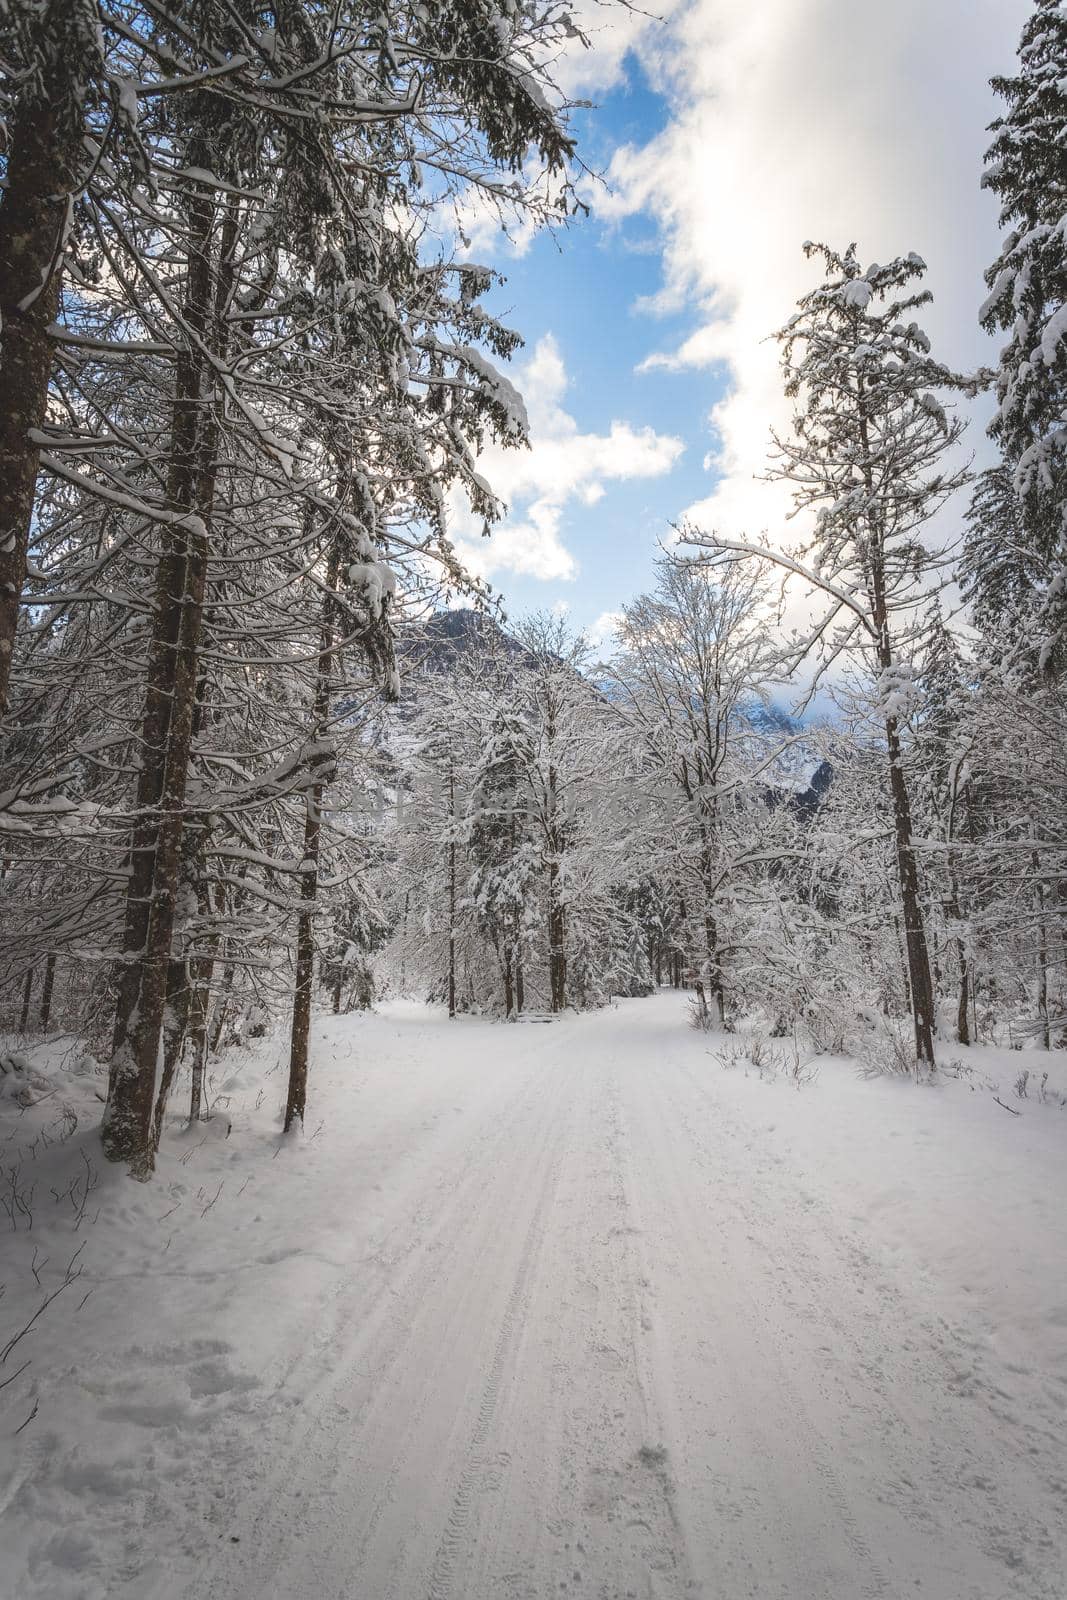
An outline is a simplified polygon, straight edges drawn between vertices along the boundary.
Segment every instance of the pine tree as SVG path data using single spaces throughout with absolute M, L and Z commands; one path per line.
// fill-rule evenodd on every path
M 6 160 L 0 211 L 0 718 L 7 709 L 9 678 L 23 588 L 39 454 L 39 433 L 45 418 L 54 347 L 51 332 L 59 308 L 64 256 L 84 166 L 89 94 L 103 73 L 95 7 L 90 0 L 51 0 L 42 8 L 28 8 L 18 0 L 0 0 L 0 65 Z
M 983 182 L 1001 201 L 1000 225 L 1007 230 L 998 258 L 985 274 L 990 291 L 979 316 L 986 329 L 1008 333 L 996 373 L 998 408 L 989 430 L 1009 467 L 1019 514 L 1008 551 L 998 561 L 988 559 L 999 534 L 1005 533 L 1004 511 L 1008 499 L 1003 483 L 993 479 L 994 500 L 975 500 L 985 547 L 972 550 L 970 565 L 980 603 L 999 611 L 1010 603 L 1009 623 L 1026 622 L 1024 633 L 1007 644 L 1010 655 L 1032 654 L 1045 671 L 1060 659 L 1067 620 L 1067 251 L 1063 245 L 1067 207 L 1067 14 L 1059 0 L 1037 0 L 1021 35 L 1018 74 L 993 79 L 993 87 L 1006 103 L 1006 112 L 993 123 Z M 1002 564 L 1017 568 L 1008 586 L 998 574 Z

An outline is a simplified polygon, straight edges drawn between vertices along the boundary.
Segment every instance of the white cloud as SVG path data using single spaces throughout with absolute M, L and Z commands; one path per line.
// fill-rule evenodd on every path
M 591 647 L 599 653 L 610 655 L 622 620 L 622 611 L 612 610 L 601 613 L 585 631 L 585 635 Z
M 755 481 L 767 464 L 770 427 L 788 422 L 772 335 L 818 270 L 800 251 L 806 237 L 842 247 L 855 238 L 866 260 L 916 251 L 928 261 L 935 302 L 925 319 L 940 357 L 964 369 L 991 354 L 976 326 L 982 270 L 995 251 L 995 207 L 978 188 L 986 125 L 998 109 L 987 80 L 992 72 L 1010 70 L 1020 27 L 1031 8 L 1026 0 L 901 0 L 891 6 L 864 0 L 696 0 L 662 29 L 647 29 L 640 45 L 648 70 L 674 110 L 664 132 L 643 148 L 620 148 L 610 170 L 613 194 L 595 200 L 601 215 L 618 217 L 642 211 L 658 219 L 663 243 L 664 282 L 649 310 L 694 308 L 700 326 L 677 348 L 654 351 L 643 368 L 724 368 L 731 388 L 709 417 L 716 436 L 712 464 L 721 479 L 689 514 L 707 526 L 780 534 L 789 503 L 782 487 Z M 980 426 L 972 429 L 971 449 L 981 442 Z
M 625 56 L 651 34 L 657 33 L 681 7 L 682 0 L 660 0 L 654 9 L 620 4 L 612 0 L 573 0 L 567 9 L 572 22 L 587 40 L 587 47 L 577 43 L 552 66 L 552 77 L 562 92 L 571 97 L 586 93 L 602 94 L 616 87 L 626 77 Z
M 509 507 L 509 514 L 487 540 L 474 536 L 475 524 L 457 492 L 452 501 L 452 524 L 458 551 L 474 572 L 483 577 L 506 570 L 546 580 L 572 580 L 577 574 L 577 564 L 564 542 L 562 530 L 567 509 L 573 503 L 590 507 L 605 494 L 607 483 L 662 476 L 671 470 L 685 448 L 678 438 L 614 419 L 605 434 L 583 433 L 563 404 L 568 379 L 557 343 L 550 334 L 539 341 L 529 361 L 520 366 L 514 378 L 525 399 L 530 420 L 531 449 L 510 451 L 491 445 L 479 459 L 479 470 Z

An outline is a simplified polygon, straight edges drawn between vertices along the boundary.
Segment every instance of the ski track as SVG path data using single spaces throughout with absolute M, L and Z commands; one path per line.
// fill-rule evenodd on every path
M 534 1028 L 472 1027 L 464 1038 L 486 1086 L 448 1120 L 439 1100 L 404 1110 L 373 1185 L 374 1219 L 354 1218 L 347 1256 L 332 1231 L 318 1250 L 309 1209 L 307 1249 L 275 1252 L 279 1296 L 293 1276 L 296 1300 L 264 1371 L 241 1375 L 232 1345 L 206 1340 L 174 1360 L 200 1359 L 201 1384 L 239 1392 L 239 1417 L 221 1409 L 189 1458 L 209 1520 L 179 1529 L 172 1563 L 141 1567 L 130 1549 L 107 1594 L 140 1600 L 788 1600 L 1056 1600 L 1065 1595 L 1063 1397 L 1051 1382 L 1003 1369 L 979 1330 L 946 1319 L 931 1274 L 822 1201 L 764 1137 L 747 1100 L 724 1094 L 722 1072 L 662 1000 Z M 325 1172 L 314 1202 L 324 1213 L 363 1196 L 345 1185 L 345 1141 L 335 1140 L 336 1195 Z M 785 1118 L 790 1087 L 767 1088 Z M 181 1518 L 173 1500 L 155 1510 Z

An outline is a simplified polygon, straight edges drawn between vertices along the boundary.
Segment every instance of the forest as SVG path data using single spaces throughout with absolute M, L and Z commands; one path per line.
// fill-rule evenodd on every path
M 557 610 L 508 621 L 497 593 L 466 569 L 450 538 L 449 495 L 459 489 L 489 535 L 508 510 L 477 468 L 486 441 L 525 448 L 527 412 L 506 368 L 521 339 L 483 305 L 496 277 L 458 249 L 471 196 L 507 226 L 581 229 L 583 160 L 553 64 L 579 30 L 556 5 L 449 1 L 413 8 L 244 0 L 4 0 L 1 13 L 5 139 L 0 241 L 3 383 L 0 398 L 1 996 L 11 1035 L 74 1034 L 106 1068 L 104 1152 L 146 1179 L 167 1124 L 200 1119 L 211 1061 L 238 1042 L 281 1030 L 289 1044 L 285 1128 L 302 1123 L 313 1084 L 312 1013 L 370 1006 L 382 986 L 498 1018 L 588 1008 L 667 984 L 690 988 L 698 1026 L 729 1030 L 751 1015 L 830 1052 L 866 1050 L 900 1073 L 934 1072 L 939 1051 L 995 1040 L 1053 1047 L 1067 1028 L 1067 308 L 1064 238 L 1067 24 L 1059 4 L 1039 0 L 1004 77 L 983 172 L 1001 208 L 1001 248 L 974 316 L 1003 340 L 997 367 L 959 373 L 940 361 L 923 329 L 925 263 L 914 253 L 867 266 L 855 246 L 806 245 L 812 286 L 776 334 L 794 428 L 769 442 L 765 471 L 788 486 L 804 532 L 665 527 L 653 586 L 620 606 L 614 639 L 595 651 Z M 995 400 L 983 448 L 963 437 L 968 400 Z
M 1067 0 L 661 0 L 98 0 L 0 0 L 0 1600 L 1062 1600 L 1066 1567 L 1067 1231 Z

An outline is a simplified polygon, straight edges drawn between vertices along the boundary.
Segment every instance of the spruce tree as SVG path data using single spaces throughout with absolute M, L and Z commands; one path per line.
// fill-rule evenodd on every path
M 1018 513 L 1007 550 L 988 561 L 972 537 L 970 564 L 978 603 L 1005 610 L 1016 636 L 1008 645 L 1012 655 L 1033 654 L 1040 669 L 1049 670 L 1061 658 L 1067 620 L 1067 254 L 1064 232 L 1067 221 L 1067 13 L 1058 0 L 1038 0 L 1022 32 L 1017 74 L 993 79 L 993 87 L 1006 103 L 1005 113 L 990 126 L 995 137 L 987 153 L 983 185 L 998 196 L 1005 234 L 999 255 L 986 274 L 990 291 L 979 316 L 987 331 L 1007 333 L 996 375 L 997 410 L 989 430 L 1010 469 Z M 987 548 L 1005 534 L 1006 496 L 1002 485 L 993 478 L 975 504 L 975 519 Z M 1017 570 L 1007 585 L 1001 568 L 1006 564 Z

